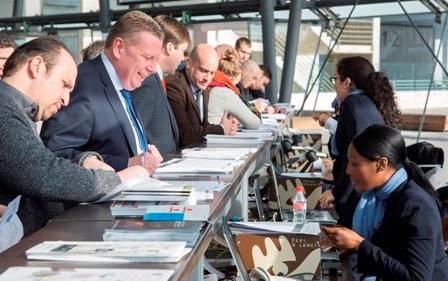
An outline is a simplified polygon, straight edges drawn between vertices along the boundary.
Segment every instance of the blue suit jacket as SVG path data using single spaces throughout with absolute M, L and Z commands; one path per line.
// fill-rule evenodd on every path
M 371 241 L 364 240 L 359 247 L 357 260 L 358 272 L 379 277 L 382 281 L 409 280 L 424 280 L 429 281 L 448 280 L 448 258 L 444 250 L 444 245 L 441 228 L 441 217 L 434 199 L 411 179 L 393 192 L 387 200 L 385 212 L 381 225 L 372 235 Z
M 41 137 L 46 147 L 53 151 L 58 156 L 70 159 L 85 151 L 95 151 L 101 154 L 105 162 L 118 171 L 127 167 L 129 158 L 137 154 L 136 142 L 132 127 L 126 114 L 126 110 L 122 105 L 120 100 L 100 56 L 94 59 L 83 63 L 79 65 L 75 87 L 71 95 L 69 106 L 63 108 L 50 119 L 43 123 Z
M 156 146 L 160 153 L 165 154 L 171 153 L 178 149 L 179 133 L 176 121 L 159 77 L 156 73 L 146 78 L 142 84 L 141 87 L 133 91 L 132 96 L 135 107 L 139 113 L 146 135 L 148 142 Z
M 339 157 L 337 157 L 333 168 L 334 178 L 337 179 L 332 192 L 335 198 L 336 210 L 339 217 L 338 223 L 351 229 L 353 215 L 357 204 L 359 200 L 359 196 L 352 186 L 349 178 L 346 174 L 347 164 L 347 151 L 353 137 L 360 133 L 369 126 L 373 124 L 384 124 L 384 121 L 376 106 L 370 98 L 363 94 L 350 94 L 345 99 L 341 105 L 341 109 L 335 134 L 336 147 L 339 153 Z

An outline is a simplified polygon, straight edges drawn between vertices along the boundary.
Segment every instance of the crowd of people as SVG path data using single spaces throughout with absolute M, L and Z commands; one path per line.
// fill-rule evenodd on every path
M 234 135 L 238 128 L 257 129 L 261 125 L 260 114 L 268 109 L 252 101 L 264 97 L 264 87 L 273 79 L 269 68 L 250 59 L 253 46 L 248 38 L 239 38 L 234 45 L 222 44 L 215 47 L 202 43 L 191 46 L 191 39 L 186 27 L 171 16 L 160 15 L 154 18 L 140 11 L 132 11 L 123 15 L 110 29 L 105 41 L 96 41 L 82 51 L 83 61 L 79 66 L 65 44 L 49 36 L 34 39 L 18 47 L 4 33 L 0 33 L 0 131 L 2 135 L 0 178 L 0 204 L 5 205 L 21 194 L 21 201 L 18 215 L 23 223 L 25 236 L 30 235 L 74 203 L 94 201 L 127 179 L 138 175 L 151 176 L 163 160 L 163 156 L 203 141 L 207 134 Z M 321 228 L 343 255 L 349 255 L 355 280 L 448 280 L 448 259 L 444 250 L 439 202 L 434 190 L 416 165 L 406 159 L 404 141 L 397 128 L 402 119 L 391 84 L 384 73 L 376 72 L 370 61 L 363 57 L 353 56 L 338 60 L 332 79 L 336 94 L 337 120 L 324 115 L 315 116 L 322 126 L 331 123 L 332 136 L 329 144 L 335 186 L 321 195 L 321 206 L 334 205 L 341 227 Z M 44 121 L 40 133 L 35 126 L 37 121 Z M 0 205 L 0 215 L 5 207 Z
M 1 165 L 0 198 L 1 210 L 18 195 L 22 196 L 18 215 L 23 224 L 26 237 L 45 225 L 53 217 L 63 212 L 75 203 L 94 201 L 129 178 L 138 175 L 151 176 L 163 160 L 162 155 L 176 152 L 181 148 L 204 140 L 205 134 L 234 134 L 239 126 L 257 128 L 261 123 L 259 115 L 253 113 L 240 98 L 237 85 L 245 72 L 237 50 L 244 51 L 246 61 L 249 57 L 251 50 L 250 40 L 244 37 L 238 48 L 228 47 L 232 50 L 231 66 L 223 62 L 231 60 L 228 55 L 222 62 L 215 48 L 206 44 L 192 45 L 188 29 L 173 17 L 161 15 L 154 18 L 140 11 L 131 11 L 122 16 L 110 29 L 105 40 L 95 41 L 81 51 L 82 62 L 77 66 L 73 56 L 63 42 L 51 37 L 43 37 L 32 40 L 16 48 L 14 41 L 4 32 L 0 33 L 0 80 L 1 132 L 5 143 L 0 151 L 1 159 L 8 165 Z M 210 84 L 218 71 L 226 85 L 214 85 L 214 92 L 229 86 L 224 94 L 230 99 L 240 102 L 238 111 L 231 107 L 209 111 Z M 250 81 L 243 87 L 249 87 L 263 74 L 250 72 Z M 35 122 L 44 122 L 39 133 Z M 214 116 L 218 111 L 220 115 L 217 121 Z M 184 57 L 190 46 L 192 51 Z

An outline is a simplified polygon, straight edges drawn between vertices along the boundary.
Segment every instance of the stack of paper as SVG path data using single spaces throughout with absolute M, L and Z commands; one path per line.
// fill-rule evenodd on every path
M 185 241 L 188 248 L 189 247 L 193 247 L 200 236 L 202 228 L 205 224 L 205 222 L 195 221 L 151 221 L 129 220 L 116 221 L 115 225 L 110 229 L 106 229 L 103 237 L 104 241 Z
M 117 217 L 123 217 L 142 218 L 146 211 L 149 206 L 158 205 L 166 205 L 171 204 L 171 202 L 159 201 L 160 202 L 148 201 L 113 201 L 110 207 L 112 216 Z
M 208 174 L 212 173 L 217 174 L 225 174 L 232 173 L 237 166 L 241 165 L 245 161 L 237 161 L 225 159 L 209 159 L 187 158 L 180 159 L 175 159 L 168 161 L 164 165 L 159 167 L 154 175 L 155 177 L 170 174 Z
M 244 145 L 248 146 L 257 147 L 263 142 L 263 138 L 259 136 L 245 136 L 244 134 L 226 135 L 217 135 L 209 134 L 205 136 L 205 137 L 207 141 L 207 145 L 220 145 L 225 144 L 240 145 Z
M 27 258 L 35 260 L 79 261 L 90 262 L 177 262 L 191 249 L 186 247 L 186 242 L 173 241 L 169 242 L 128 242 L 118 241 L 120 242 L 90 241 L 46 241 L 37 245 L 26 251 Z
M 264 140 L 273 140 L 274 136 L 272 131 L 257 131 L 243 130 L 245 131 L 237 132 L 236 135 L 237 137 L 241 137 L 252 138 L 252 137 L 261 138 Z
M 64 268 L 36 267 L 11 267 L 0 275 L 0 281 L 50 281 L 77 281 L 81 280 L 98 281 L 136 280 L 143 281 L 168 281 L 174 272 L 174 270 L 162 269 L 126 269 L 104 268 Z
M 262 114 L 262 118 L 264 119 L 266 118 L 273 119 L 279 121 L 280 121 L 284 120 L 287 116 L 286 114 L 280 113 L 274 113 L 270 114 Z
M 159 188 L 165 186 L 166 186 L 170 185 L 162 181 L 160 181 L 156 179 L 143 176 L 135 176 L 122 183 L 116 187 L 104 196 L 98 200 L 92 203 L 106 202 L 107 201 L 113 200 L 114 197 L 120 194 L 125 190 L 127 189 L 131 189 L 136 186 L 140 186 L 155 187 Z
M 155 221 L 208 221 L 210 213 L 209 212 L 209 205 L 198 205 L 184 206 L 172 205 L 170 206 L 149 206 L 143 218 L 144 220 Z
M 144 185 L 136 185 L 129 187 L 122 191 L 122 193 L 114 197 L 113 200 L 118 201 L 155 201 L 178 202 L 193 205 L 197 203 L 194 194 L 195 188 L 190 185 L 177 185 L 154 186 L 149 186 L 142 184 Z
M 235 160 L 233 161 L 239 160 L 243 160 L 251 153 L 255 151 L 249 148 L 215 148 L 205 147 L 203 148 L 191 148 L 182 150 L 182 158 L 193 158 L 210 159 L 214 159 Z

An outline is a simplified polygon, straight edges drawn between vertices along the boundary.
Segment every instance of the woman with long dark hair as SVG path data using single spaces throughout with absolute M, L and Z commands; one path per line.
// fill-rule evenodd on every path
M 334 75 L 331 79 L 336 92 L 336 99 L 341 102 L 337 128 L 331 144 L 332 154 L 335 160 L 333 168 L 333 177 L 335 181 L 333 189 L 325 191 L 320 198 L 320 203 L 324 206 L 334 203 L 336 211 L 339 217 L 338 222 L 342 225 L 351 229 L 353 214 L 359 199 L 359 195 L 354 191 L 349 179 L 345 173 L 347 165 L 347 153 L 348 147 L 353 137 L 372 124 L 386 124 L 392 127 L 397 127 L 401 120 L 401 114 L 398 108 L 395 95 L 388 79 L 384 73 L 376 72 L 370 61 L 363 57 L 358 56 L 342 58 L 337 64 Z

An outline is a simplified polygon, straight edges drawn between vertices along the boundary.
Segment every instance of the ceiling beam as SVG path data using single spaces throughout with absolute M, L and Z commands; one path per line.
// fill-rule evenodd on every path
M 193 17 L 203 16 L 218 15 L 227 16 L 242 13 L 252 13 L 260 12 L 260 4 L 259 0 L 250 0 L 246 1 L 236 1 L 198 4 L 170 6 L 164 6 L 138 9 L 146 13 L 151 15 L 168 14 L 174 17 L 181 17 L 183 11 L 191 11 Z M 88 26 L 99 23 L 100 17 L 98 12 L 89 12 L 85 13 L 78 13 L 22 17 L 0 18 L 0 27 L 11 27 L 15 24 L 19 23 L 21 24 L 25 23 L 29 26 L 38 26 L 66 24 L 85 24 Z M 342 6 L 349 6 L 353 5 L 353 0 L 312 0 L 304 2 L 304 9 L 314 8 L 333 7 Z M 289 10 L 291 4 L 280 1 L 274 7 L 275 11 L 285 10 Z M 111 12 L 112 14 L 111 18 L 113 22 L 130 10 L 116 10 Z M 385 0 L 360 0 L 360 4 L 377 4 L 397 1 Z M 414 1 L 412 0 L 401 0 L 402 2 L 407 1 Z

